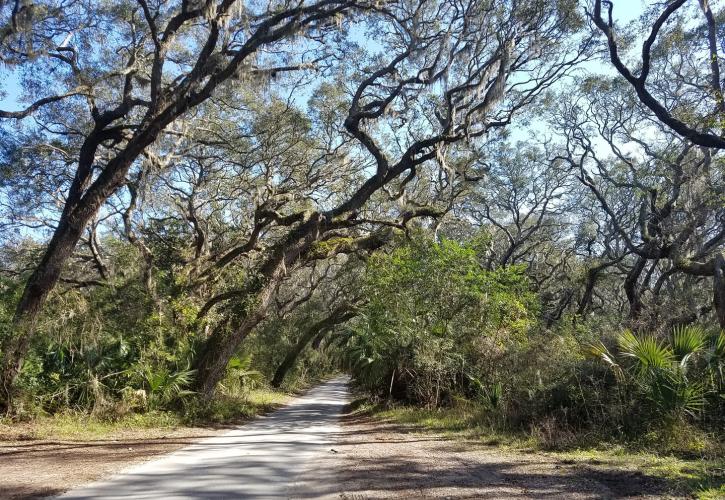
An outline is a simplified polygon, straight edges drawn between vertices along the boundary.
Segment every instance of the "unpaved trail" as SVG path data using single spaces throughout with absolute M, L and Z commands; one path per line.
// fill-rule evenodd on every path
M 151 461 L 134 466 L 111 477 L 70 491 L 61 497 L 67 499 L 101 498 L 106 499 L 214 499 L 275 498 L 356 500 L 394 498 L 488 499 L 593 498 L 670 498 L 666 483 L 636 471 L 619 470 L 604 464 L 586 464 L 563 461 L 552 455 L 511 451 L 485 446 L 481 442 L 456 440 L 429 434 L 419 434 L 392 424 L 354 415 L 343 416 L 343 409 L 350 399 L 346 379 L 341 377 L 320 385 L 276 412 L 222 434 L 218 434 Z M 0 461 L 0 497 L 26 498 L 61 491 L 57 486 L 43 490 L 33 480 L 40 475 L 47 484 L 53 473 L 53 452 L 58 463 L 83 450 L 83 445 L 61 450 L 50 449 L 40 451 L 44 458 L 33 460 L 33 446 L 29 450 L 18 447 L 0 459 L 21 460 L 15 464 Z M 86 469 L 69 478 L 66 466 L 63 472 L 67 487 L 109 470 L 109 463 L 123 464 L 123 460 L 104 455 L 106 444 L 92 444 L 100 447 L 96 454 L 96 475 L 91 477 Z M 19 484 L 17 479 L 4 490 L 2 471 L 22 467 L 27 478 Z
M 115 499 L 214 499 L 231 498 L 242 499 L 289 498 L 295 479 L 316 456 L 329 451 L 338 430 L 339 418 L 347 401 L 347 378 L 340 377 L 318 386 L 280 410 L 219 436 L 212 437 L 159 459 L 136 466 L 112 478 L 71 491 L 60 497 L 64 499 L 88 499 L 92 498 Z

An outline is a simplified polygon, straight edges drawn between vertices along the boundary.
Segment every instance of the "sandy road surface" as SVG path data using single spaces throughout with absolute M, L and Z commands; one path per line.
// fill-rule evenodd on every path
M 341 377 L 318 386 L 280 410 L 224 434 L 207 439 L 161 458 L 135 466 L 111 478 L 70 491 L 59 498 L 68 499 L 102 498 L 107 499 L 163 499 L 289 498 L 296 479 L 309 463 L 330 450 L 339 431 L 339 417 L 348 401 L 346 379 Z

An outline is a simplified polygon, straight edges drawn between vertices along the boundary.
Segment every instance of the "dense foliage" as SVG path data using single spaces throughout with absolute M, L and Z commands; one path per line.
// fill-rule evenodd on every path
M 523 348 L 529 340 L 529 333 L 534 330 L 537 316 L 537 299 L 530 290 L 521 265 L 489 271 L 482 267 L 474 248 L 448 240 L 437 243 L 427 240 L 413 240 L 390 253 L 375 255 L 369 260 L 363 287 L 366 304 L 360 308 L 357 318 L 339 338 L 345 361 L 358 381 L 366 387 L 380 393 L 435 407 L 441 404 L 449 404 L 456 394 L 476 395 L 477 389 L 499 385 L 505 376 L 503 359 L 511 351 Z

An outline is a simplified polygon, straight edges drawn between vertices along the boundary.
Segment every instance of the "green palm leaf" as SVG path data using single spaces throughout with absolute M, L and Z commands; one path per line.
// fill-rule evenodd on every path
M 673 329 L 672 346 L 673 354 L 679 361 L 682 368 L 685 369 L 690 358 L 697 353 L 701 351 L 705 348 L 707 341 L 707 335 L 703 327 L 687 325 L 689 326 L 678 326 Z
M 640 374 L 653 370 L 665 370 L 672 367 L 675 357 L 671 349 L 667 346 L 661 343 L 651 336 L 636 337 L 630 330 L 626 330 L 619 335 L 618 341 L 621 353 L 625 356 L 632 358 L 636 361 L 636 366 L 637 370 Z

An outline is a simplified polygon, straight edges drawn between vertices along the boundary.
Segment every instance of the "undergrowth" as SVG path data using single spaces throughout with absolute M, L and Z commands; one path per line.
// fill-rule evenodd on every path
M 73 411 L 69 410 L 51 415 L 38 415 L 24 422 L 0 417 L 0 439 L 7 440 L 60 439 L 88 440 L 99 439 L 127 431 L 148 430 L 162 430 L 193 426 L 211 426 L 222 424 L 240 423 L 255 416 L 269 412 L 288 401 L 290 397 L 289 393 L 263 388 L 250 390 L 238 395 L 219 395 L 209 402 L 190 400 L 178 412 L 154 410 L 141 413 L 128 413 L 120 417 L 112 418 L 91 415 L 87 412 Z
M 549 421 L 538 422 L 527 429 L 501 429 L 492 412 L 473 404 L 460 404 L 449 408 L 425 409 L 416 407 L 365 402 L 356 404 L 355 414 L 370 416 L 378 420 L 404 427 L 414 432 L 426 432 L 442 434 L 452 439 L 463 439 L 514 452 L 534 452 L 546 454 L 568 464 L 604 467 L 608 469 L 633 470 L 666 481 L 673 494 L 691 495 L 704 499 L 725 498 L 725 445 L 721 436 L 709 435 L 694 427 L 685 424 L 665 426 L 655 429 L 631 441 L 619 436 L 608 436 L 563 429 Z

